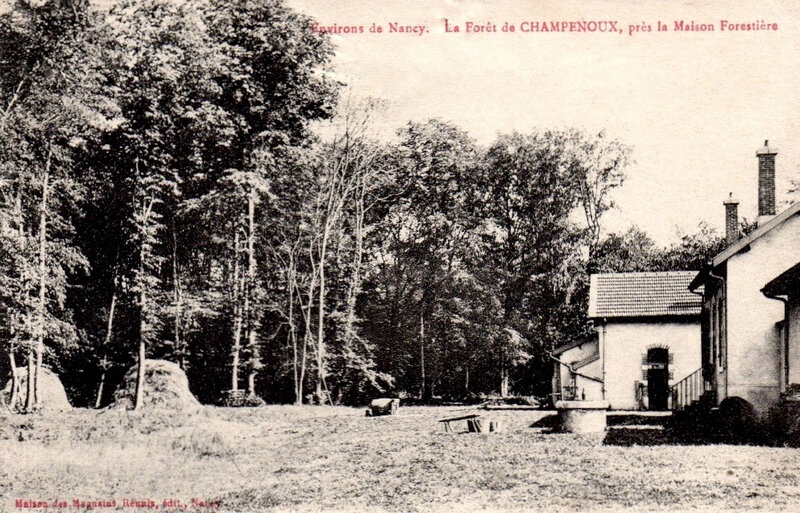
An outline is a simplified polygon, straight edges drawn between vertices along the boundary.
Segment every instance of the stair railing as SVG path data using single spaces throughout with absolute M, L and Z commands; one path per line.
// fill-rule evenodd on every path
M 705 387 L 702 372 L 702 367 L 684 378 L 670 387 L 670 391 L 672 402 L 672 410 L 677 411 L 683 410 L 694 402 L 700 399 L 705 390 Z

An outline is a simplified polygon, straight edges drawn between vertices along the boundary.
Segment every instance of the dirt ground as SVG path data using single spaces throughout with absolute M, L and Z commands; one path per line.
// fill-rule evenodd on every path
M 46 502 L 48 511 L 218 511 L 222 512 L 309 511 L 423 512 L 432 511 L 800 511 L 800 449 L 745 446 L 617 446 L 604 444 L 604 435 L 551 434 L 542 424 L 543 411 L 482 412 L 469 408 L 401 407 L 398 416 L 367 418 L 361 408 L 271 406 L 239 409 L 206 407 L 194 414 L 82 410 L 31 416 L 0 416 L 0 512 L 43 510 L 29 506 Z M 463 421 L 453 433 L 445 433 L 438 419 L 476 412 L 503 423 L 504 432 L 488 434 L 466 433 Z

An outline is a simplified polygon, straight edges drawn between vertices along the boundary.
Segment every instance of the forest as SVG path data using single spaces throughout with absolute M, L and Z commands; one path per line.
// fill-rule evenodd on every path
M 585 313 L 590 272 L 697 269 L 724 241 L 705 225 L 664 249 L 637 228 L 609 234 L 602 221 L 634 158 L 633 148 L 605 133 L 541 129 L 498 135 L 490 145 L 480 145 L 465 131 L 447 120 L 408 121 L 387 141 L 373 126 L 383 101 L 365 97 L 335 78 L 331 37 L 309 28 L 314 21 L 287 8 L 280 0 L 123 0 L 105 8 L 83 0 L 18 0 L 0 18 L 0 371 L 4 381 L 26 381 L 9 407 L 34 412 L 42 399 L 38 376 L 44 367 L 59 375 L 74 406 L 103 407 L 126 372 L 135 367 L 141 377 L 146 359 L 172 360 L 187 373 L 193 394 L 207 404 L 240 392 L 255 402 L 357 404 L 383 393 L 423 401 L 497 395 L 545 396 L 550 389 L 551 349 L 593 334 Z

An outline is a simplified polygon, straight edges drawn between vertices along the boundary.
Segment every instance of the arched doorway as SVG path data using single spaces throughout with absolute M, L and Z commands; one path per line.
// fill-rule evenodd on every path
M 650 348 L 647 354 L 648 409 L 662 411 L 668 409 L 669 386 L 669 353 L 668 348 Z

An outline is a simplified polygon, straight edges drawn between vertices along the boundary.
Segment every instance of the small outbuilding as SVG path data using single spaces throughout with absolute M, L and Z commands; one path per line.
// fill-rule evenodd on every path
M 700 325 L 701 297 L 688 291 L 688 285 L 697 273 L 693 271 L 594 274 L 590 277 L 589 315 L 595 325 L 598 336 L 595 340 L 570 344 L 556 349 L 552 355 L 557 359 L 553 393 L 561 400 L 606 400 L 612 410 L 666 410 L 678 407 L 675 385 L 700 375 L 701 359 L 701 332 Z

